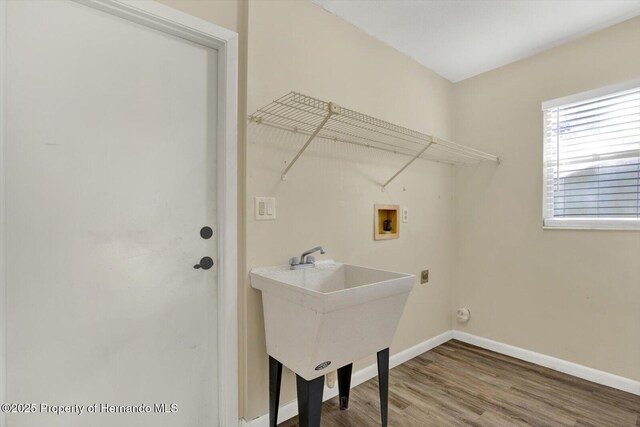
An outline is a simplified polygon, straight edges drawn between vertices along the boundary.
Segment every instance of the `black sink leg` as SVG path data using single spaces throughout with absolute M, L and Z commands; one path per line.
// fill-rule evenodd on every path
M 378 375 L 380 399 L 380 403 L 382 427 L 387 427 L 388 423 L 388 401 L 389 357 L 389 348 L 377 352 Z
M 284 365 L 269 355 L 269 399 L 270 403 L 269 420 L 269 427 L 277 427 L 277 419 L 279 406 L 281 382 L 283 366 Z
M 339 394 L 340 410 L 344 410 L 348 409 L 351 378 L 353 364 L 350 364 L 338 369 L 337 373 L 338 381 Z
M 297 391 L 299 416 L 299 423 L 300 427 L 320 427 L 324 381 L 324 375 L 309 381 L 306 380 L 298 375 L 296 375 L 297 385 Z

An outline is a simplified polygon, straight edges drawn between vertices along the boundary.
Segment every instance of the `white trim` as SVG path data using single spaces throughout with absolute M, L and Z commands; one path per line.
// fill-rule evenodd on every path
M 237 118 L 238 40 L 237 35 L 227 41 L 224 48 L 219 49 L 219 66 L 218 75 L 227 84 L 219 88 L 219 110 L 222 116 L 218 122 L 219 141 L 225 141 L 218 153 L 217 162 L 218 209 L 217 213 L 218 223 L 218 320 L 218 406 L 220 426 L 231 426 L 237 424 L 239 417 L 238 388 L 238 311 L 237 274 L 238 270 L 237 249 L 237 197 L 238 193 L 237 180 Z
M 640 87 L 640 79 L 635 79 L 633 80 L 625 81 L 591 90 L 586 91 L 571 95 L 547 101 L 542 103 L 542 110 L 545 110 L 553 108 L 581 102 L 591 99 L 606 96 Z
M 452 331 L 448 331 L 441 334 L 400 352 L 395 354 L 390 357 L 390 369 L 403 363 L 452 339 Z M 352 374 L 351 389 L 377 376 L 377 364 L 372 364 Z M 298 412 L 297 400 L 293 400 L 280 407 L 278 414 L 278 424 L 296 416 Z M 269 415 L 268 413 L 250 421 L 240 420 L 240 427 L 269 427 Z M 338 389 L 337 384 L 332 390 L 325 385 L 323 396 L 323 402 L 338 395 Z
M 218 426 L 231 426 L 238 423 L 237 300 L 237 88 L 238 62 L 238 34 L 209 22 L 184 13 L 150 0 L 74 0 L 80 3 L 155 29 L 175 35 L 218 50 L 218 125 L 217 188 L 218 198 L 217 202 L 218 268 L 217 348 L 218 352 Z M 4 292 L 3 244 L 4 226 L 3 221 L 0 226 L 0 297 Z M 4 317 L 0 317 L 0 369 L 5 370 L 4 346 L 5 342 L 4 329 L 6 325 Z M 0 161 L 3 161 L 4 137 L 4 110 L 0 110 Z M 0 222 L 4 220 L 4 172 L 0 176 Z M 6 24 L 0 21 L 2 32 L 0 39 L 0 54 L 4 55 Z M 6 11 L 5 1 L 0 0 L 0 19 L 4 19 Z M 0 86 L 0 105 L 4 105 L 4 79 Z M 0 401 L 4 401 L 4 380 L 0 386 Z M 4 297 L 1 298 L 0 315 L 4 316 Z M 0 64 L 5 64 L 3 55 Z M 2 370 L 2 379 L 7 378 Z M 0 79 L 5 75 L 0 71 Z M 5 426 L 0 417 L 0 425 Z
M 590 218 L 547 218 L 543 220 L 543 229 L 551 230 L 556 229 L 592 230 L 601 230 L 640 231 L 640 219 L 631 218 L 627 219 Z
M 79 3 L 98 9 L 137 23 L 216 49 L 224 49 L 229 43 L 234 41 L 237 45 L 238 34 L 222 27 L 151 0 L 73 0 Z M 228 53 L 237 60 L 237 51 Z
M 6 1 L 0 1 L 0 403 L 6 403 L 6 313 L 5 305 L 6 299 L 5 240 L 5 169 L 5 119 L 6 75 L 5 71 L 6 61 L 6 33 L 7 29 L 6 8 Z M 0 427 L 6 427 L 6 422 L 5 413 L 0 410 Z
M 454 330 L 452 333 L 454 339 L 512 357 L 561 372 L 596 383 L 631 393 L 636 395 L 640 395 L 640 381 L 630 379 L 557 358 L 489 339 Z

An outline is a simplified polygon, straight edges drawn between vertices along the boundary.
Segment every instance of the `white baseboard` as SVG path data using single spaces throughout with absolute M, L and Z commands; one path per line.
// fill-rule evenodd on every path
M 585 366 L 539 353 L 470 334 L 453 329 L 451 338 L 467 343 L 535 364 L 541 366 L 545 367 L 596 383 L 614 388 L 631 393 L 636 395 L 640 395 L 640 382 Z
M 390 356 L 390 368 L 397 366 L 415 357 L 452 339 L 452 331 L 448 331 L 441 334 L 400 352 Z M 351 383 L 352 388 L 377 376 L 377 365 L 373 364 L 353 373 Z M 294 417 L 298 414 L 297 400 L 293 400 L 280 407 L 278 414 L 278 424 Z M 241 419 L 239 425 L 242 427 L 269 427 L 269 414 L 265 414 L 255 419 L 248 421 Z M 325 386 L 323 397 L 323 402 L 338 395 L 338 389 L 337 384 L 332 390 Z
M 392 368 L 401 364 L 452 339 L 457 340 L 561 372 L 580 378 L 631 393 L 640 396 L 640 381 L 633 380 L 539 353 L 455 330 L 450 330 L 391 356 L 390 361 L 390 367 Z M 377 376 L 377 364 L 372 364 L 352 374 L 351 388 Z M 280 407 L 278 419 L 279 423 L 294 417 L 298 412 L 296 399 Z M 269 413 L 249 421 L 241 419 L 239 426 L 244 427 L 269 427 Z M 338 395 L 337 386 L 332 389 L 325 387 L 323 397 L 323 402 Z

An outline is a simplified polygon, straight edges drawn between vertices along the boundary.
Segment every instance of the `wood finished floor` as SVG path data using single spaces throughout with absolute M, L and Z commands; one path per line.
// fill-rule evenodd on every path
M 586 426 L 605 426 L 609 427 L 640 426 L 640 397 L 457 341 L 452 340 L 391 370 L 389 392 L 389 426 Z M 322 427 L 380 426 L 379 400 L 377 377 L 351 389 L 349 410 L 339 411 L 338 396 L 324 403 L 322 413 Z M 281 427 L 298 426 L 297 417 L 280 424 Z

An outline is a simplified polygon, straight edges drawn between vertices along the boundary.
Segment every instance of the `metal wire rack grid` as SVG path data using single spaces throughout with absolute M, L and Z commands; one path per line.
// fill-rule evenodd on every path
M 338 105 L 296 92 L 290 92 L 267 105 L 248 117 L 250 121 L 308 135 L 309 139 L 288 166 L 283 174 L 283 178 L 314 138 L 322 138 L 344 143 L 348 143 L 409 156 L 411 160 L 382 187 L 384 187 L 410 164 L 418 158 L 456 165 L 486 161 L 499 162 L 499 158 L 494 155 L 403 127 Z

